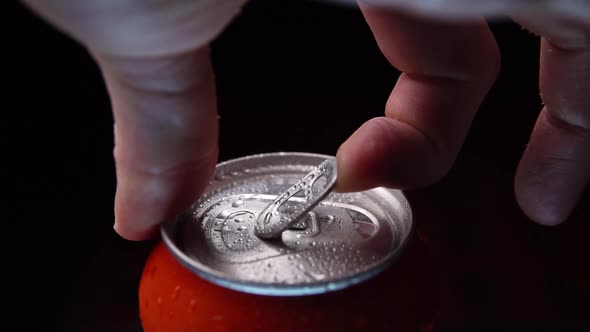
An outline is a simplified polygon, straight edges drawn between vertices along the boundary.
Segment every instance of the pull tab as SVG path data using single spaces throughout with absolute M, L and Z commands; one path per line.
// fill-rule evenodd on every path
M 328 195 L 335 185 L 337 176 L 336 162 L 336 158 L 329 158 L 324 161 L 313 170 L 302 178 L 292 186 L 282 193 L 261 212 L 258 216 L 254 230 L 255 235 L 261 238 L 276 238 L 284 231 L 293 225 L 308 212 L 312 210 L 316 205 Z M 304 195 L 305 201 L 297 205 L 294 209 L 290 208 L 288 213 L 281 213 L 285 205 L 293 196 L 304 190 Z M 313 190 L 316 183 L 322 177 L 327 178 L 319 190 Z

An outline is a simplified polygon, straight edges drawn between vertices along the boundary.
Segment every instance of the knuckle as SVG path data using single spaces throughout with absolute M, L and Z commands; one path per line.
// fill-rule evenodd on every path
M 550 125 L 584 137 L 590 136 L 590 113 L 586 112 L 582 112 L 574 113 L 564 111 L 559 108 L 555 109 L 547 107 L 547 111 L 545 112 L 545 116 L 547 121 Z

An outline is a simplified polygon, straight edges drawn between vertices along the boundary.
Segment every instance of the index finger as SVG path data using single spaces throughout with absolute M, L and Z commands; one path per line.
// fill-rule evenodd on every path
M 360 4 L 363 13 L 383 54 L 392 65 L 403 72 L 390 96 L 386 106 L 385 117 L 371 119 L 359 128 L 338 150 L 339 177 L 337 189 L 343 191 L 361 190 L 382 185 L 401 188 L 414 187 L 432 183 L 444 175 L 451 166 L 463 142 L 474 115 L 497 76 L 499 68 L 499 51 L 487 24 L 482 20 L 457 23 L 445 23 L 422 19 L 383 8 Z

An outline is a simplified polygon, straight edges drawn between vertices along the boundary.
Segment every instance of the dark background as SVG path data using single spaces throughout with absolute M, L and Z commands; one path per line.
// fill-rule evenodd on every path
M 4 237 L 7 305 L 16 310 L 21 330 L 55 331 L 140 331 L 137 303 L 137 289 L 142 266 L 154 241 L 128 242 L 114 234 L 112 209 L 116 182 L 112 157 L 113 136 L 110 106 L 100 74 L 84 49 L 14 2 L 3 2 L 1 12 L 5 36 L 2 51 L 4 71 L 3 142 L 6 183 Z M 408 193 L 420 228 L 441 268 L 441 329 L 466 328 L 494 328 L 559 330 L 590 327 L 589 207 L 590 198 L 584 198 L 569 222 L 554 229 L 533 224 L 518 210 L 512 189 L 512 177 L 541 104 L 538 95 L 538 39 L 508 21 L 491 24 L 502 52 L 502 73 L 477 116 L 463 150 L 449 175 L 433 186 Z M 384 103 L 399 74 L 381 56 L 359 11 L 303 1 L 254 0 L 212 46 L 218 86 L 220 122 L 220 161 L 259 152 L 298 151 L 334 154 L 340 143 L 368 118 L 383 115 Z

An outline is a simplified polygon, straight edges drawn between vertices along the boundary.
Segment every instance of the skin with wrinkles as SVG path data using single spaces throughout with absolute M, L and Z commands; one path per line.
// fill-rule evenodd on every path
M 378 186 L 413 188 L 430 184 L 444 176 L 453 163 L 476 111 L 495 80 L 500 66 L 499 50 L 484 18 L 510 17 L 541 38 L 540 91 L 544 104 L 515 176 L 516 197 L 524 212 L 533 220 L 546 225 L 556 225 L 567 219 L 590 179 L 590 0 L 362 0 L 357 4 L 350 0 L 321 0 L 336 4 L 359 6 L 385 58 L 402 73 L 386 104 L 384 116 L 366 121 L 338 150 L 338 191 L 353 191 Z M 101 68 L 110 95 L 115 121 L 115 155 L 118 183 L 115 205 L 115 230 L 126 239 L 139 240 L 148 238 L 159 223 L 186 208 L 198 197 L 208 182 L 217 160 L 217 124 L 214 79 L 207 46 L 240 11 L 246 0 L 78 0 L 24 0 L 31 9 L 86 47 Z
M 76 1 L 54 0 L 31 0 L 26 2 L 32 9 L 84 44 L 100 66 L 110 95 L 115 121 L 115 157 L 118 183 L 115 204 L 115 230 L 123 237 L 132 240 L 141 240 L 151 237 L 160 222 L 182 211 L 198 197 L 209 181 L 217 160 L 217 140 L 218 130 L 214 81 L 207 45 L 239 12 L 245 0 L 219 1 L 167 0 Z

